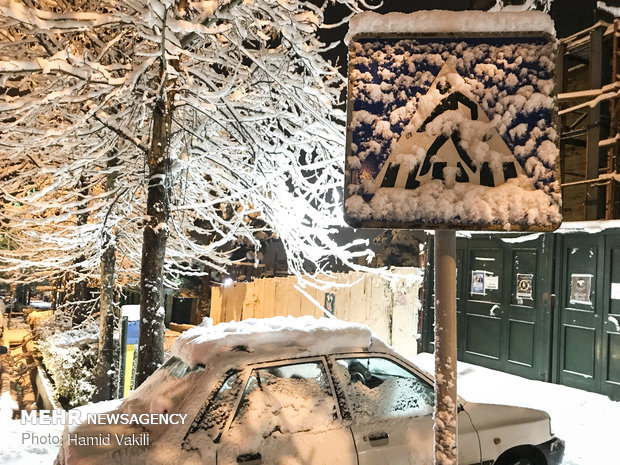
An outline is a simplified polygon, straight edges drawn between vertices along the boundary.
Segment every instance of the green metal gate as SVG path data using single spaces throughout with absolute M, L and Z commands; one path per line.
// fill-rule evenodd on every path
M 457 239 L 457 277 L 458 355 L 460 360 L 534 379 L 549 381 L 604 394 L 615 400 L 620 400 L 620 229 L 609 229 L 590 234 L 578 232 L 516 236 L 472 234 L 471 238 Z M 422 350 L 433 351 L 433 264 L 431 255 L 427 273 Z M 432 238 L 428 247 L 432 251 Z
M 551 324 L 552 305 L 551 290 L 553 273 L 552 248 L 553 234 L 536 234 L 525 236 L 486 235 L 474 234 L 471 239 L 461 238 L 457 239 L 457 300 L 458 322 L 458 355 L 460 360 L 534 379 L 550 380 L 550 370 L 552 329 Z M 425 312 L 423 346 L 424 350 L 432 350 L 433 310 Z M 427 283 L 430 292 L 426 292 L 426 309 L 432 309 L 432 256 Z
M 563 290 L 559 294 L 559 311 L 557 315 L 556 348 L 554 359 L 554 378 L 558 383 L 608 395 L 613 399 L 620 400 L 620 234 L 616 229 L 595 234 L 574 233 L 559 236 L 556 253 L 561 265 L 556 278 L 558 289 Z

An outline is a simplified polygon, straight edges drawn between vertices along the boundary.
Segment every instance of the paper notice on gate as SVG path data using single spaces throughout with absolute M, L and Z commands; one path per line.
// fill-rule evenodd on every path
M 611 299 L 618 300 L 620 300 L 620 283 L 616 283 L 612 282 L 611 285 Z

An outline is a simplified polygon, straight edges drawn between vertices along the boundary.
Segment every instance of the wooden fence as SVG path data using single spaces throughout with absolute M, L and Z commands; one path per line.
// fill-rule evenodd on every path
M 297 280 L 295 276 L 271 278 L 262 278 L 246 283 L 238 283 L 229 287 L 212 287 L 211 314 L 215 324 L 225 321 L 293 315 L 291 316 L 313 315 L 318 318 L 328 312 L 343 320 L 367 324 L 377 335 L 404 355 L 411 356 L 416 355 L 419 299 L 418 299 L 421 271 L 414 268 L 401 268 L 397 271 L 403 275 L 403 279 L 391 284 L 380 277 L 358 272 L 337 275 L 335 282 L 342 286 L 336 285 L 326 290 L 319 290 L 308 286 L 303 289 L 307 296 L 295 288 Z

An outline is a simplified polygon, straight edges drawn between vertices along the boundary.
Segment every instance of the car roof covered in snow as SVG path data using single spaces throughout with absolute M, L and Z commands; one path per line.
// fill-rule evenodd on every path
M 378 350 L 388 350 L 387 346 L 366 326 L 333 318 L 316 318 L 312 316 L 292 317 L 280 317 L 260 319 L 249 319 L 238 322 L 231 322 L 212 325 L 209 318 L 199 325 L 183 333 L 173 344 L 172 353 L 190 365 L 209 364 L 212 359 L 239 352 L 247 354 L 248 358 L 258 358 L 265 353 L 276 353 L 284 358 L 353 351 Z

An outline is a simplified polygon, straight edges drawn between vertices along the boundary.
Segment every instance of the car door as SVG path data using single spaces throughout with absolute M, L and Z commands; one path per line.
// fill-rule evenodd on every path
M 244 381 L 243 371 L 239 369 L 233 369 L 228 371 L 216 387 L 213 393 L 196 415 L 184 436 L 181 448 L 187 451 L 193 451 L 199 454 L 199 463 L 203 465 L 214 465 L 216 461 L 217 446 L 221 441 L 222 433 L 230 423 L 233 415 L 239 403 Z
M 424 465 L 433 463 L 433 429 L 434 389 L 428 379 L 413 370 L 394 357 L 363 354 L 337 357 L 331 363 L 335 382 L 345 396 L 348 410 L 346 414 L 351 416 L 351 426 L 358 454 L 359 465 Z M 464 464 L 480 462 L 478 439 L 465 412 L 459 414 L 459 462 Z
M 359 465 L 374 465 L 379 463 L 387 465 L 433 464 L 433 424 L 432 419 L 434 400 L 433 388 L 426 382 L 389 358 L 376 356 L 360 355 L 336 358 L 333 367 L 335 382 L 342 387 L 352 421 L 351 426 L 358 454 Z
M 334 465 L 357 465 L 357 457 L 350 429 L 343 425 L 332 381 L 327 374 L 324 358 L 256 365 L 250 368 L 242 395 L 234 417 L 223 434 L 217 453 L 217 465 Z

